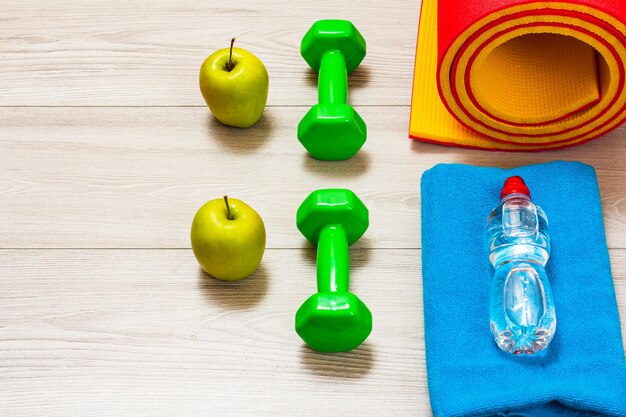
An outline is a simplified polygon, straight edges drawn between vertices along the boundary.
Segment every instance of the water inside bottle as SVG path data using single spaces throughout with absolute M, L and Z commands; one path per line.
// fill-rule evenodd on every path
M 539 228 L 539 221 L 536 206 L 529 200 L 521 198 L 512 198 L 504 203 L 502 209 L 502 224 L 505 237 L 513 239 L 518 239 L 523 238 L 532 240 L 536 239 Z
M 522 263 L 512 269 L 507 276 L 504 288 L 504 308 L 508 318 L 513 324 L 524 327 L 537 326 L 545 310 L 545 300 L 544 289 L 538 274 L 534 268 L 528 264 Z

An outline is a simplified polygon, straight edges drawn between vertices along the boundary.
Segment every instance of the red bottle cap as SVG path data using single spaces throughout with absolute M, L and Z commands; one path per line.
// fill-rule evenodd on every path
M 500 198 L 502 199 L 506 196 L 515 193 L 523 194 L 531 198 L 530 192 L 524 181 L 522 177 L 518 176 L 513 176 L 506 179 L 503 187 L 501 191 Z

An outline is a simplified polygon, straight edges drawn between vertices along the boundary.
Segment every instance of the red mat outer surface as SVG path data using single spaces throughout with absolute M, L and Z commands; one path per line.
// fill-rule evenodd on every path
M 464 0 L 439 0 L 438 5 L 438 29 L 438 43 L 439 63 L 454 40 L 473 23 L 499 10 L 505 9 L 513 6 L 534 3 L 547 3 L 518 0 L 476 0 L 472 1 Z M 567 3 L 586 5 L 619 18 L 623 21 L 626 21 L 626 1 L 622 0 L 605 1 L 599 0 L 575 0 Z

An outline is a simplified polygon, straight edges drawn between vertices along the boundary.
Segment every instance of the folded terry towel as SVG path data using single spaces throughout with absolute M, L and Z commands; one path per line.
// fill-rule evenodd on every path
M 438 165 L 424 173 L 421 181 L 424 308 L 427 369 L 431 404 L 435 417 L 484 416 L 536 417 L 551 416 L 626 416 L 626 370 L 619 318 L 605 237 L 599 192 L 594 168 L 581 163 L 554 162 L 508 170 L 460 165 Z M 543 207 L 549 218 L 552 252 L 546 268 L 553 292 L 557 317 L 556 335 L 543 358 L 517 357 L 498 350 L 489 331 L 489 290 L 493 272 L 485 245 L 485 226 L 490 210 L 498 204 L 500 191 L 506 177 L 520 174 L 529 186 L 534 202 Z

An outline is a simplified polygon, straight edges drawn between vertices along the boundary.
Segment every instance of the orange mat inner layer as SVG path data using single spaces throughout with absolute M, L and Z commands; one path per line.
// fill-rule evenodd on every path
M 625 70 L 626 52 L 626 1 L 581 0 L 562 2 L 539 2 L 516 0 L 486 0 L 469 2 L 465 0 L 423 0 L 416 54 L 409 134 L 414 139 L 447 145 L 492 150 L 535 151 L 576 145 L 598 137 L 619 126 L 626 118 Z

